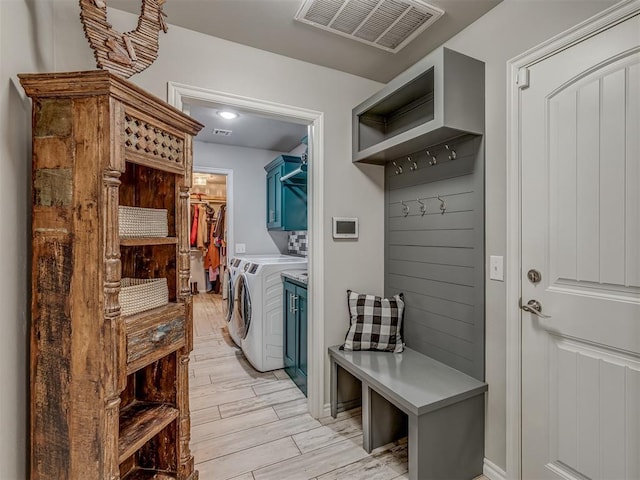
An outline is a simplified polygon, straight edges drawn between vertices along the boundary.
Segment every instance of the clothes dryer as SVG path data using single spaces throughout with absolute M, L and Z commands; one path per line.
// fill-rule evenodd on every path
M 224 290 L 222 295 L 223 299 L 223 312 L 228 331 L 230 336 L 239 348 L 241 345 L 240 339 L 233 327 L 233 318 L 235 314 L 235 306 L 237 297 L 236 290 L 236 285 L 240 270 L 243 263 L 243 259 L 239 257 L 234 257 L 229 260 L 228 268 L 225 271 L 225 279 L 223 283 Z
M 283 368 L 283 285 L 280 273 L 286 270 L 296 270 L 305 271 L 307 267 L 307 259 L 303 257 L 286 256 L 274 259 L 255 259 L 246 262 L 238 278 L 236 286 L 237 297 L 236 302 L 236 314 L 233 321 L 237 333 L 240 338 L 242 349 L 246 357 L 255 368 L 261 372 Z

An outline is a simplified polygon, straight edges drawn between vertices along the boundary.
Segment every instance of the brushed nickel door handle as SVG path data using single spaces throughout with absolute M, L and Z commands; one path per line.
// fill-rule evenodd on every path
M 520 301 L 520 308 L 525 311 L 533 314 L 541 318 L 547 319 L 552 317 L 542 313 L 542 305 L 536 299 L 530 299 L 525 306 Z

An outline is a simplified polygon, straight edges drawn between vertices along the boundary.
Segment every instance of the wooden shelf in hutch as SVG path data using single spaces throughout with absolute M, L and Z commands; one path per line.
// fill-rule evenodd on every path
M 121 463 L 132 455 L 146 443 L 160 432 L 179 416 L 179 410 L 172 406 L 162 403 L 158 404 L 142 402 L 136 402 L 121 411 L 120 416 L 119 463 Z
M 138 237 L 134 238 L 120 238 L 120 246 L 126 247 L 127 246 L 135 246 L 158 245 L 175 245 L 179 242 L 177 237 Z
M 190 449 L 190 422 L 188 376 L 189 354 L 193 347 L 192 301 L 189 282 L 189 196 L 192 174 L 192 139 L 204 126 L 133 84 L 105 70 L 82 72 L 18 75 L 27 94 L 32 100 L 33 190 L 32 221 L 32 309 L 30 363 L 31 378 L 30 465 L 31 479 L 160 480 L 196 480 L 198 476 Z M 119 296 L 121 278 L 166 278 L 170 304 L 128 317 L 121 315 Z M 168 213 L 168 238 L 120 238 L 118 226 L 119 206 L 165 209 Z
M 122 480 L 176 480 L 176 476 L 168 472 L 157 471 L 155 470 L 150 470 L 136 469 L 128 474 L 124 477 L 122 477 Z

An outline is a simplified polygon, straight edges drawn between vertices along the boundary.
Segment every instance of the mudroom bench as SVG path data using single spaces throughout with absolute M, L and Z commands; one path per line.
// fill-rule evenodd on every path
M 348 408 L 353 406 L 354 378 L 361 383 L 362 422 L 363 426 L 363 447 L 367 452 L 408 435 L 409 480 L 473 479 L 482 473 L 484 432 L 484 394 L 488 388 L 487 384 L 439 362 L 408 347 L 400 354 L 371 351 L 345 351 L 334 346 L 329 348 L 331 371 L 331 416 L 336 417 L 339 407 Z

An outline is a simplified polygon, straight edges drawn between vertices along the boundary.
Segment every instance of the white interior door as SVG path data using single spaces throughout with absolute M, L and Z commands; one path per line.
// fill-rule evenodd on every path
M 634 16 L 537 63 L 529 69 L 529 86 L 521 92 L 522 226 L 522 303 L 537 300 L 547 318 L 522 311 L 522 478 L 527 479 L 640 479 L 640 16 Z M 527 277 L 530 269 L 541 273 L 541 281 L 535 284 Z

